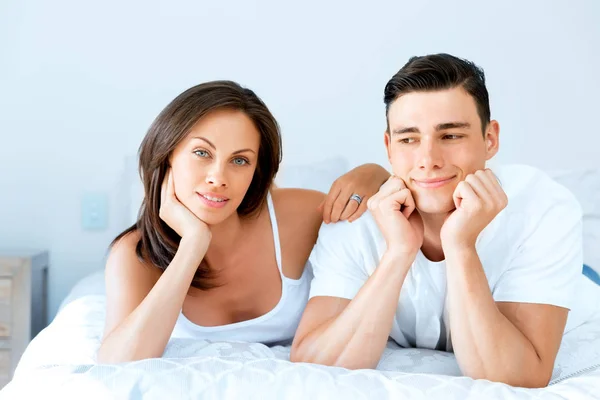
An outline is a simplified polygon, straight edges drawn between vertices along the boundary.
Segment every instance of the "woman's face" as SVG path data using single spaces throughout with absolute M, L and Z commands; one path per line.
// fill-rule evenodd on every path
M 235 213 L 242 201 L 251 183 L 257 165 L 260 140 L 260 135 L 251 119 L 242 111 L 224 109 L 211 112 L 197 122 L 188 135 L 175 149 L 171 157 L 171 164 L 176 195 L 180 202 L 201 220 L 210 225 L 216 225 Z

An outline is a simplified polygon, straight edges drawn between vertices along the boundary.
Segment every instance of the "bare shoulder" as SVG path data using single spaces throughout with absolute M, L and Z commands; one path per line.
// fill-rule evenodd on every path
M 326 196 L 324 193 L 315 190 L 288 188 L 281 188 L 277 189 L 273 189 L 271 193 L 278 215 L 283 219 L 289 218 L 319 224 L 322 222 L 322 213 L 317 209 Z
M 317 239 L 319 229 L 322 223 L 322 212 L 317 208 L 325 198 L 325 194 L 314 190 L 296 189 L 275 189 L 271 192 L 277 219 L 282 250 L 282 266 L 284 274 L 290 278 L 297 279 L 301 276 L 308 258 Z
M 136 247 L 141 235 L 137 231 L 133 231 L 120 238 L 111 248 L 107 261 L 105 271 L 106 301 L 105 337 L 138 306 L 151 290 L 158 280 L 161 273 L 159 269 L 143 263 L 136 255 Z
M 111 247 L 107 261 L 105 271 L 105 277 L 108 291 L 112 285 L 124 290 L 123 285 L 133 285 L 137 288 L 149 291 L 153 286 L 161 275 L 161 271 L 141 261 L 136 254 L 136 247 L 140 239 L 140 233 L 137 231 L 132 231 L 121 238 Z

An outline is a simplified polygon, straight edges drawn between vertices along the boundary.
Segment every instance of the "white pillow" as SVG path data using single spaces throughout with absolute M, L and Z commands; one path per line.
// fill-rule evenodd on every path
M 117 192 L 117 205 L 115 208 L 115 224 L 119 232 L 133 225 L 137 220 L 137 216 L 144 194 L 144 189 L 138 171 L 138 156 L 127 156 L 124 160 L 122 173 L 118 183 Z
M 600 169 L 596 168 L 582 169 L 556 170 L 549 173 L 555 180 L 572 191 L 581 205 L 583 212 L 583 233 L 584 263 L 596 271 L 600 273 Z

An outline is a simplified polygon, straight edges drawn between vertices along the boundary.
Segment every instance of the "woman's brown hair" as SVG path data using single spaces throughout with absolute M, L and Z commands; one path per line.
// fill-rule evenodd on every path
M 185 139 L 192 128 L 201 118 L 214 111 L 221 109 L 226 109 L 242 111 L 253 121 L 260 135 L 260 141 L 257 166 L 249 188 L 237 211 L 241 217 L 250 217 L 256 215 L 263 207 L 271 184 L 278 170 L 282 155 L 280 131 L 278 124 L 269 110 L 259 97 L 251 90 L 231 81 L 212 81 L 195 86 L 180 94 L 159 114 L 150 127 L 139 148 L 139 172 L 144 188 L 145 195 L 138 214 L 137 222 L 115 238 L 111 246 L 129 233 L 137 230 L 141 235 L 136 247 L 136 254 L 141 261 L 163 270 L 170 264 L 178 248 L 181 237 L 159 217 L 161 202 L 161 187 L 169 166 L 169 157 L 180 142 Z M 198 269 L 192 282 L 192 286 L 205 290 L 215 287 L 214 283 L 210 282 L 214 277 L 208 265 L 203 261 Z

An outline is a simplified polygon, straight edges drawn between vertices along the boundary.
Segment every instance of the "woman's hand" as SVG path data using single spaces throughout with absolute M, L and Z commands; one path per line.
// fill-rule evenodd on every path
M 173 178 L 171 169 L 170 168 L 162 184 L 161 195 L 161 204 L 159 212 L 159 217 L 183 239 L 193 241 L 197 240 L 199 245 L 207 248 L 212 237 L 210 229 L 207 224 L 198 218 L 186 207 L 177 198 L 175 192 Z
M 367 202 L 370 197 L 379 191 L 380 188 L 390 176 L 390 173 L 382 167 L 376 164 L 364 164 L 350 171 L 337 179 L 332 185 L 323 203 L 319 206 L 319 210 L 323 212 L 323 221 L 327 223 L 345 220 L 352 222 L 361 216 L 367 208 Z

